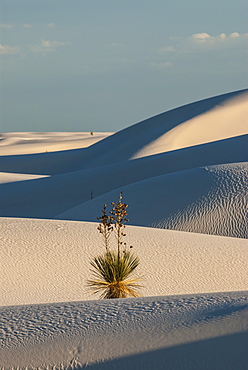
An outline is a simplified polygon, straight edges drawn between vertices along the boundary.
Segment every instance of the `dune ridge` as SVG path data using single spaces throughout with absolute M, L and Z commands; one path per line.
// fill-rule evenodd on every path
M 0 160 L 0 171 L 13 172 L 35 173 L 34 170 L 44 171 L 45 166 L 41 166 L 44 161 L 50 173 L 42 173 L 45 174 L 57 174 L 106 165 L 132 159 L 136 156 L 136 153 L 143 151 L 156 140 L 175 128 L 183 127 L 185 122 L 190 128 L 191 119 L 197 119 L 198 124 L 194 134 L 196 139 L 193 145 L 197 145 L 197 137 L 202 135 L 202 125 L 206 123 L 205 118 L 205 113 L 211 113 L 212 128 L 211 141 L 216 141 L 228 138 L 234 136 L 240 136 L 248 133 L 247 124 L 247 111 L 248 89 L 244 90 L 225 94 L 186 105 L 158 115 L 150 118 L 146 120 L 130 126 L 107 137 L 86 148 L 65 151 L 66 161 L 62 166 L 58 166 L 58 159 L 63 158 L 61 153 L 50 153 L 30 154 L 25 156 L 5 155 L 1 155 Z M 234 115 L 226 114 L 226 109 L 230 108 L 239 113 Z M 168 151 L 166 147 L 161 151 L 159 147 L 157 151 L 153 148 L 153 154 Z M 185 139 L 181 138 L 181 145 L 179 149 L 187 146 Z M 219 124 L 219 109 L 221 109 L 220 115 L 223 116 Z M 229 121 L 227 127 L 225 127 L 225 117 Z M 229 127 L 232 127 L 235 132 L 229 133 Z M 201 144 L 205 143 L 210 141 L 201 139 Z M 240 104 L 242 105 L 241 110 L 235 108 Z

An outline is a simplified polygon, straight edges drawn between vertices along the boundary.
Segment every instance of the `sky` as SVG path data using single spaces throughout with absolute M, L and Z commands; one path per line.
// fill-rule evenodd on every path
M 1 92 L 0 132 L 31 131 L 37 132 L 54 131 L 117 131 L 155 115 L 188 103 L 221 94 L 246 88 L 248 84 L 248 24 L 246 18 L 248 11 L 247 0 L 70 0 L 0 0 L 1 17 L 0 22 L 0 62 Z

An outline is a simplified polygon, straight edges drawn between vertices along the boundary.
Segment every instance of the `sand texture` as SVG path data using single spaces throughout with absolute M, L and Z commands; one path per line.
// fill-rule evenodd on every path
M 182 369 L 236 369 L 245 369 L 246 359 L 245 341 L 247 337 L 245 321 L 247 317 L 248 305 L 248 300 L 246 295 L 242 293 L 224 293 L 187 296 L 157 297 L 137 299 L 123 299 L 114 301 L 73 302 L 64 304 L 36 305 L 0 308 L 0 314 L 2 325 L 1 336 L 3 348 L 1 352 L 2 356 L 2 369 L 10 368 L 15 364 L 24 369 L 81 369 L 85 368 L 96 369 Z

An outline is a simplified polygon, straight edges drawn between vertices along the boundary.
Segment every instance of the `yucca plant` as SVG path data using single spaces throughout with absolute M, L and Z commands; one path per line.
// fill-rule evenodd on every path
M 87 282 L 88 285 L 94 293 L 100 293 L 100 298 L 125 298 L 129 296 L 135 297 L 139 296 L 137 289 L 141 287 L 138 282 L 141 278 L 130 278 L 139 264 L 139 258 L 129 250 L 127 250 L 127 245 L 123 242 L 123 238 L 127 235 L 123 231 L 125 224 L 128 220 L 126 217 L 127 213 L 126 209 L 128 205 L 122 202 L 122 191 L 120 194 L 118 203 L 112 203 L 112 210 L 107 215 L 106 208 L 106 204 L 103 205 L 102 216 L 97 218 L 100 222 L 98 229 L 104 240 L 105 253 L 94 258 L 90 263 L 93 268 L 92 271 L 94 278 Z M 113 233 L 116 235 L 117 246 L 116 250 L 111 249 L 110 244 L 110 238 Z

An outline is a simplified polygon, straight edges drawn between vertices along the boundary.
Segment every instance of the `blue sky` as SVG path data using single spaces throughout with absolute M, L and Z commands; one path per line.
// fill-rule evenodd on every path
M 247 88 L 248 30 L 246 19 L 248 8 L 246 0 L 184 0 L 178 1 L 160 0 L 1 0 L 0 41 L 1 79 L 1 114 L 0 131 L 117 131 L 149 117 L 187 103 L 228 92 Z

